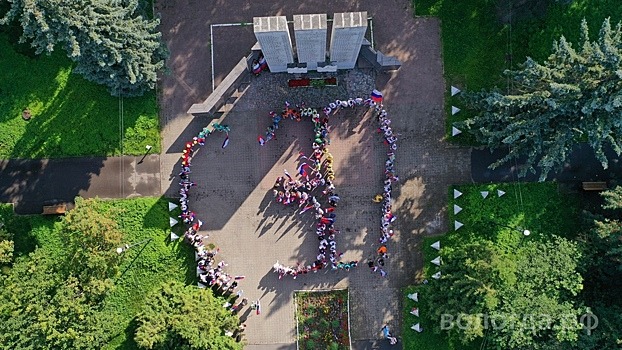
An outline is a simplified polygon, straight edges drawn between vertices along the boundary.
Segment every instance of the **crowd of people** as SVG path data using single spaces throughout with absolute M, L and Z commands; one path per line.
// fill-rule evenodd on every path
M 307 158 L 301 151 L 298 162 L 297 178 L 293 178 L 285 169 L 285 176 L 279 176 L 276 181 L 273 190 L 276 201 L 285 205 L 298 205 L 301 214 L 312 208 L 315 212 L 315 218 L 319 221 L 316 227 L 316 232 L 319 242 L 319 253 L 313 263 L 309 265 L 285 266 L 277 262 L 273 267 L 274 272 L 279 274 L 279 279 L 286 275 L 295 278 L 299 275 L 329 267 L 333 270 L 343 269 L 348 270 L 358 265 L 357 261 L 344 262 L 338 261 L 342 254 L 337 252 L 335 237 L 340 233 L 334 226 L 336 216 L 334 211 L 340 198 L 335 192 L 334 182 L 335 174 L 333 168 L 333 157 L 328 150 L 330 129 L 328 124 L 330 116 L 334 115 L 344 108 L 352 108 L 358 106 L 377 107 L 379 102 L 374 93 L 369 99 L 353 98 L 346 100 L 337 100 L 324 107 L 321 114 L 313 108 L 306 108 L 304 104 L 293 107 L 287 101 L 281 114 L 270 112 L 273 124 L 267 128 L 265 140 L 261 135 L 258 139 L 261 145 L 274 138 L 280 122 L 284 119 L 290 119 L 299 121 L 306 117 L 310 118 L 314 126 L 313 153 Z M 395 137 L 386 139 L 391 147 L 395 147 Z M 391 168 L 387 162 L 387 169 L 394 171 L 392 164 L 394 156 L 391 160 Z M 382 110 L 383 116 L 386 120 L 386 112 Z M 320 203 L 324 200 L 327 202 L 327 206 Z M 389 221 L 395 220 L 390 214 Z M 389 126 L 388 133 L 392 136 Z
M 277 262 L 273 267 L 274 272 L 279 274 L 279 278 L 291 275 L 294 279 L 299 275 L 329 267 L 335 271 L 345 266 L 354 267 L 358 264 L 338 262 L 342 254 L 337 253 L 335 238 L 339 232 L 334 226 L 336 216 L 334 210 L 340 198 L 334 192 L 334 184 L 333 157 L 328 150 L 330 128 L 328 124 L 329 118 L 342 109 L 363 106 L 373 108 L 378 125 L 378 132 L 382 134 L 388 149 L 385 164 L 385 176 L 383 192 L 375 196 L 374 201 L 382 204 L 382 211 L 378 255 L 366 262 L 373 272 L 377 272 L 384 277 L 388 275 L 383 266 L 388 256 L 386 243 L 395 234 L 391 226 L 396 219 L 391 207 L 391 194 L 393 183 L 399 181 L 395 168 L 395 153 L 397 149 L 397 135 L 392 132 L 391 121 L 382 105 L 383 97 L 380 91 L 374 90 L 368 99 L 354 98 L 346 100 L 337 100 L 324 107 L 321 115 L 317 110 L 305 107 L 304 103 L 293 107 L 287 101 L 281 114 L 270 112 L 273 124 L 267 128 L 265 140 L 261 135 L 258 139 L 261 145 L 275 137 L 275 132 L 283 119 L 301 120 L 306 117 L 312 120 L 314 128 L 313 154 L 307 158 L 301 151 L 296 179 L 285 169 L 285 176 L 279 176 L 276 180 L 273 191 L 276 201 L 285 205 L 299 206 L 301 214 L 313 208 L 315 216 L 319 221 L 316 227 L 316 233 L 320 242 L 318 255 L 313 263 L 309 265 L 285 266 Z M 323 206 L 320 201 L 326 199 L 328 206 Z
M 197 185 L 190 180 L 191 168 L 191 161 L 196 147 L 205 145 L 205 138 L 214 131 L 219 131 L 227 134 L 226 143 L 228 139 L 229 126 L 213 123 L 211 131 L 207 126 L 195 137 L 190 141 L 186 143 L 181 155 L 181 170 L 178 175 L 180 179 L 179 185 L 180 205 L 181 213 L 179 217 L 186 226 L 183 238 L 186 242 L 194 247 L 197 265 L 197 274 L 200 287 L 212 289 L 216 295 L 220 295 L 228 299 L 227 303 L 222 306 L 227 308 L 232 312 L 237 314 L 248 302 L 245 298 L 236 304 L 236 300 L 241 297 L 243 290 L 236 290 L 239 280 L 243 280 L 245 276 L 233 276 L 223 271 L 227 264 L 223 261 L 216 263 L 215 257 L 220 249 L 208 249 L 203 242 L 209 236 L 199 233 L 203 223 L 188 206 L 188 198 L 192 187 Z M 241 334 L 245 327 L 242 323 L 239 328 L 228 333 L 232 337 L 241 342 Z M 223 143 L 223 148 L 227 146 Z
M 278 273 L 280 278 L 287 275 L 295 278 L 300 274 L 304 274 L 326 268 L 339 269 L 339 261 L 340 255 L 337 251 L 336 237 L 340 232 L 335 226 L 336 217 L 335 210 L 340 200 L 333 183 L 335 176 L 333 168 L 333 157 L 326 146 L 330 143 L 329 137 L 330 129 L 328 124 L 330 113 L 325 113 L 323 117 L 316 109 L 307 108 L 302 104 L 293 109 L 287 101 L 282 113 L 277 115 L 271 111 L 270 115 L 273 120 L 272 132 L 278 128 L 278 123 L 283 119 L 290 119 L 299 121 L 303 118 L 310 118 L 314 126 L 314 140 L 312 146 L 313 152 L 307 157 L 303 152 L 299 153 L 296 178 L 292 177 L 288 171 L 284 170 L 284 175 L 277 178 L 273 187 L 273 193 L 276 201 L 285 205 L 298 206 L 300 215 L 312 209 L 318 222 L 315 229 L 319 242 L 317 259 L 310 265 L 299 265 L 295 267 L 289 267 L 282 265 L 277 262 L 274 266 L 274 272 Z
M 374 90 L 371 97 L 374 101 L 374 108 L 375 116 L 379 126 L 377 132 L 383 135 L 384 143 L 387 147 L 387 159 L 385 162 L 385 175 L 383 192 L 375 196 L 373 201 L 382 204 L 382 212 L 380 223 L 380 235 L 379 242 L 380 246 L 377 250 L 377 256 L 373 259 L 369 259 L 367 263 L 373 272 L 378 272 L 382 277 L 386 277 L 387 273 L 384 269 L 385 261 L 388 257 L 388 253 L 386 243 L 395 234 L 391 226 L 397 218 L 392 211 L 391 198 L 391 194 L 393 183 L 398 182 L 400 178 L 396 175 L 395 162 L 395 153 L 397 150 L 397 135 L 393 133 L 391 126 L 391 122 L 382 104 L 383 97 L 381 92 Z

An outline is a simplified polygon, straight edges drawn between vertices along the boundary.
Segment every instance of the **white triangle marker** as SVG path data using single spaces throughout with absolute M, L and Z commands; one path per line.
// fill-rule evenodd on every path
M 505 194 L 507 193 L 501 190 L 497 190 L 498 197 L 500 197 L 504 195 Z
M 441 264 L 441 258 L 442 257 L 438 256 L 430 262 L 434 264 L 435 265 L 440 266 Z
M 452 127 L 452 136 L 456 136 L 462 133 L 463 132 L 459 129 L 453 126 Z
M 412 325 L 411 328 L 412 329 L 420 333 L 423 331 L 423 327 L 422 329 L 419 323 Z
M 462 194 L 462 192 L 461 192 L 456 189 L 454 189 L 454 199 L 455 199 L 461 196 Z
M 441 271 L 438 271 L 438 272 L 432 275 L 432 278 L 436 279 L 440 279 L 441 275 Z
M 453 210 L 455 215 L 456 214 L 457 214 L 462 211 L 462 208 L 459 206 L 455 204 L 454 205 Z
M 174 203 L 170 202 L 169 201 L 168 206 L 169 211 L 171 211 L 178 207 L 178 205 Z
M 416 302 L 418 302 L 418 293 L 411 293 L 413 294 L 408 294 L 408 298 Z
M 484 199 L 488 197 L 487 196 L 489 195 L 489 192 L 487 191 L 482 191 L 480 192 L 482 196 Z
M 463 226 L 463 223 L 459 222 L 460 221 L 455 221 L 454 223 L 455 231 L 456 231 Z
M 178 222 L 177 220 L 173 218 L 169 218 L 169 222 L 170 226 L 171 227 L 175 226 Z
M 462 91 L 458 88 L 453 86 L 451 86 L 451 96 L 455 96 L 457 94 L 461 92 Z
M 179 236 L 172 232 L 171 231 L 170 236 L 171 241 L 175 241 L 175 240 L 179 239 Z
M 433 248 L 437 250 L 437 251 L 440 250 L 440 241 L 438 241 L 434 242 L 431 246 Z
M 419 317 L 419 309 L 417 308 L 412 308 L 410 312 L 410 314 L 414 315 L 418 317 Z
M 452 111 L 452 115 L 454 115 L 460 112 L 461 110 L 460 108 L 453 106 L 451 107 Z

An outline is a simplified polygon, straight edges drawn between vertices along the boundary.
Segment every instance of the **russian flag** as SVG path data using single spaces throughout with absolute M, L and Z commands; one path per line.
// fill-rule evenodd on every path
M 374 89 L 371 94 L 371 98 L 374 102 L 378 103 L 382 102 L 383 98 L 383 94 L 379 91 L 375 89 Z
M 307 176 L 307 174 L 305 170 L 305 167 L 309 166 L 305 163 L 302 163 L 298 168 L 298 172 L 300 176 L 305 177 Z

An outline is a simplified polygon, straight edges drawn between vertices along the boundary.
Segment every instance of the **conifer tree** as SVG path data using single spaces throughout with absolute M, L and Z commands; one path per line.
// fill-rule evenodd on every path
M 587 22 L 583 20 L 581 24 L 581 37 L 579 45 L 575 48 L 563 36 L 554 43 L 552 53 L 542 65 L 528 57 L 521 70 L 504 72 L 511 80 L 513 89 L 505 95 L 499 89 L 464 95 L 467 105 L 475 112 L 475 116 L 468 119 L 461 124 L 472 132 L 478 141 L 492 149 L 509 148 L 509 153 L 491 165 L 493 169 L 511 160 L 524 156 L 527 160 L 521 171 L 522 176 L 528 171 L 535 172 L 536 167 L 541 170 L 540 181 L 544 180 L 549 172 L 560 169 L 576 144 L 587 141 L 605 169 L 609 164 L 604 152 L 604 146 L 610 146 L 619 156 L 622 152 L 622 51 L 622 21 L 613 29 L 608 18 L 603 23 L 597 41 L 590 41 Z
M 137 15 L 138 0 L 7 0 L 12 3 L 9 10 L 0 20 L 0 24 L 7 24 L 14 20 L 18 20 L 24 30 L 20 42 L 30 42 L 38 53 L 50 53 L 59 45 L 65 49 L 68 55 L 77 65 L 74 71 L 89 80 L 107 86 L 112 95 L 138 96 L 154 87 L 157 80 L 157 72 L 163 68 L 167 52 L 157 28 L 159 19 L 150 20 Z

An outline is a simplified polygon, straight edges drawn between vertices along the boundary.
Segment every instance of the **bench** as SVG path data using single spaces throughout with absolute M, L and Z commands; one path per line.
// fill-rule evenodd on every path
M 607 185 L 606 182 L 582 182 L 582 186 L 583 190 L 588 191 L 602 191 L 607 189 Z
M 65 204 L 56 204 L 54 205 L 47 205 L 43 206 L 43 215 L 57 215 L 64 214 L 67 210 L 67 205 Z

